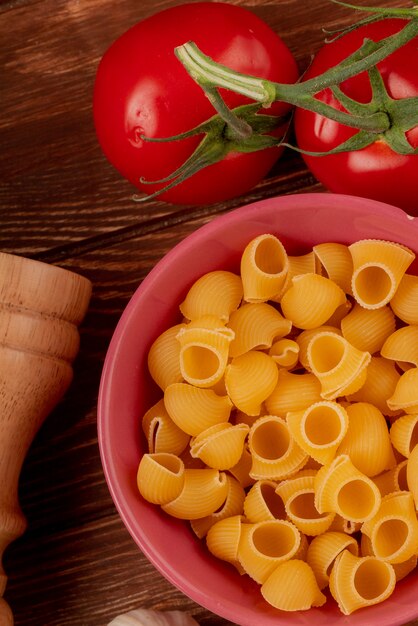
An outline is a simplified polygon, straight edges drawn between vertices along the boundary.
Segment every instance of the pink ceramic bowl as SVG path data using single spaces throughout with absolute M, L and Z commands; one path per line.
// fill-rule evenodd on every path
M 363 238 L 374 238 L 398 241 L 418 252 L 418 218 L 413 219 L 400 210 L 371 200 L 332 194 L 301 194 L 270 199 L 246 206 L 215 219 L 189 236 L 168 253 L 149 274 L 132 297 L 116 329 L 107 354 L 100 388 L 98 412 L 98 431 L 103 467 L 112 497 L 123 521 L 136 543 L 151 562 L 171 583 L 196 602 L 224 618 L 242 626 L 320 625 L 327 624 L 351 626 L 400 625 L 418 617 L 417 572 L 398 584 L 394 593 L 385 603 L 353 613 L 349 618 L 341 614 L 332 598 L 324 607 L 296 613 L 286 613 L 270 607 L 262 598 L 258 586 L 246 576 L 241 577 L 233 568 L 212 557 L 201 542 L 194 536 L 187 523 L 171 518 L 141 498 L 136 488 L 136 474 L 139 460 L 146 447 L 141 435 L 140 418 L 147 408 L 160 397 L 147 371 L 147 351 L 157 335 L 179 319 L 178 306 L 192 282 L 205 272 L 220 268 L 239 270 L 239 256 L 251 238 L 266 232 L 277 234 L 291 253 L 302 253 L 318 242 L 333 241 L 347 243 Z

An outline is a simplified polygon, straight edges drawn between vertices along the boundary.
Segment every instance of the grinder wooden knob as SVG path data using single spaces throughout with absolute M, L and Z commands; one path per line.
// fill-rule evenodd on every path
M 71 383 L 73 374 L 72 363 L 79 349 L 79 337 L 78 328 L 87 310 L 91 294 L 91 283 L 85 278 L 67 270 L 30 259 L 0 252 L 0 491 L 0 625 L 5 626 L 13 624 L 12 614 L 3 597 L 7 579 L 1 561 L 5 548 L 26 529 L 26 521 L 18 503 L 18 484 L 21 468 L 28 449 L 37 431 L 46 417 L 61 399 Z

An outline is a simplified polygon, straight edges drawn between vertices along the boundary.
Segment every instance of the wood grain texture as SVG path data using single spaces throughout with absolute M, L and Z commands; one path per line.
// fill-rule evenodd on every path
M 99 60 L 110 43 L 135 22 L 176 2 L 169 0 L 0 0 L 0 63 L 2 75 L 0 105 L 0 249 L 52 263 L 80 273 L 94 283 L 90 308 L 80 329 L 80 350 L 74 365 L 74 380 L 66 395 L 42 425 L 24 463 L 20 483 L 20 501 L 29 529 L 7 549 L 3 564 L 9 578 L 5 596 L 13 609 L 16 626 L 104 626 L 116 615 L 140 607 L 164 610 L 177 609 L 189 611 L 202 626 L 230 626 L 228 622 L 197 605 L 167 582 L 142 555 L 119 518 L 108 491 L 101 466 L 96 429 L 97 396 L 105 353 L 121 313 L 143 278 L 168 250 L 198 227 L 235 207 L 279 194 L 323 191 L 297 154 L 287 150 L 265 180 L 242 198 L 202 208 L 173 206 L 154 199 L 138 206 L 131 198 L 135 190 L 107 163 L 96 142 L 91 106 L 94 77 Z M 233 0 L 258 14 L 283 37 L 303 70 L 324 39 L 321 26 L 338 27 L 351 22 L 351 12 L 326 0 L 303 2 L 299 0 Z M 402 6 L 409 4 L 401 0 L 385 0 L 381 5 Z

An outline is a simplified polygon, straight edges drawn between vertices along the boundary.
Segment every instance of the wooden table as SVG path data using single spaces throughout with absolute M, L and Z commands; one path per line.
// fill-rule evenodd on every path
M 244 197 L 203 208 L 172 206 L 156 200 L 139 205 L 132 201 L 133 188 L 107 163 L 98 145 L 93 127 L 91 99 L 95 73 L 99 60 L 110 43 L 136 21 L 170 5 L 173 1 L 131 0 L 0 0 L 1 132 L 0 250 L 63 266 L 87 277 L 94 283 L 91 305 L 81 329 L 81 349 L 75 364 L 75 379 L 65 398 L 45 422 L 32 445 L 21 474 L 20 501 L 28 522 L 28 531 L 7 549 L 3 565 L 9 577 L 5 596 L 14 610 L 16 626 L 103 626 L 120 613 L 140 607 L 166 610 L 175 608 L 190 611 L 202 626 L 227 626 L 227 622 L 193 603 L 168 583 L 140 553 L 117 514 L 107 488 L 100 461 L 96 428 L 96 406 L 101 370 L 109 341 L 124 307 L 143 278 L 172 246 L 215 216 L 252 201 L 280 194 L 323 191 L 296 153 L 287 152 L 265 181 Z M 324 39 L 320 26 L 336 27 L 351 21 L 351 12 L 324 0 L 253 0 L 248 3 L 232 0 L 237 4 L 245 4 L 281 34 L 303 70 Z M 380 4 L 403 7 L 409 3 L 386 0 Z

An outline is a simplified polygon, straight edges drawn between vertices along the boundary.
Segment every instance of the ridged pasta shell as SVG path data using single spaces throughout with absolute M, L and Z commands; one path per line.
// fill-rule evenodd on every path
M 264 302 L 277 296 L 283 289 L 287 276 L 289 268 L 288 255 L 283 245 L 278 238 L 271 234 L 263 234 L 251 240 L 242 253 L 240 268 L 243 285 L 244 295 L 244 300 L 248 302 Z
M 390 306 L 394 312 L 401 320 L 407 324 L 418 324 L 418 276 L 410 274 L 405 274 L 401 280 L 396 292 L 390 302 Z
M 140 461 L 137 473 L 137 483 L 138 489 L 145 500 L 154 504 L 166 504 L 176 499 L 182 491 L 184 485 L 185 475 L 184 465 L 180 458 L 173 454 L 167 453 L 157 453 L 153 454 L 147 453 L 142 456 Z
M 353 265 L 352 288 L 355 299 L 366 308 L 377 308 L 386 304 L 391 300 L 403 276 L 415 257 L 414 253 L 404 245 L 388 241 L 373 239 L 364 239 L 350 245 L 349 249 L 353 259 Z
M 322 400 L 321 395 L 321 385 L 317 377 L 311 373 L 305 373 L 299 374 L 280 369 L 278 373 L 277 384 L 271 394 L 266 398 L 265 402 L 266 408 L 269 414 L 285 417 L 289 411 L 296 411 L 305 409 L 315 402 Z
M 190 436 L 177 426 L 170 417 L 165 407 L 163 398 L 144 414 L 142 421 L 142 428 L 147 440 L 149 453 L 168 452 L 179 456 L 185 449 L 190 441 Z
M 412 450 L 418 443 L 418 414 L 407 414 L 396 419 L 392 424 L 390 430 L 390 439 L 395 449 L 406 458 L 409 457 Z
M 353 271 L 353 263 L 349 248 L 345 244 L 330 242 L 324 242 L 313 247 L 313 251 L 320 263 L 327 277 L 337 284 L 346 294 L 351 294 L 351 279 Z
M 184 383 L 176 383 L 165 388 L 164 401 L 167 411 L 171 418 L 177 425 L 182 430 L 190 435 L 195 436 L 213 425 L 226 422 L 229 420 L 232 404 L 228 396 L 218 396 L 212 389 L 203 389 Z
M 407 459 L 400 462 L 394 467 L 372 478 L 374 482 L 378 487 L 383 497 L 395 491 L 399 491 L 408 490 L 406 470 L 407 470 Z
M 348 430 L 338 449 L 338 454 L 347 454 L 353 463 L 361 472 L 370 477 L 375 476 L 397 464 L 393 451 L 385 418 L 382 414 L 374 405 L 367 403 L 353 403 L 345 408 L 348 415 Z
M 220 381 L 224 374 L 228 359 L 230 342 L 232 341 L 233 335 L 226 333 L 223 328 L 217 330 L 193 326 L 180 329 L 177 335 L 177 339 L 180 345 L 179 361 L 180 365 L 180 369 L 183 379 L 190 383 L 199 387 L 206 388 L 211 387 Z
M 283 338 L 274 342 L 269 350 L 268 354 L 273 358 L 278 367 L 290 370 L 294 368 L 298 365 L 299 357 L 299 345 L 294 339 Z
M 394 361 L 407 363 L 418 367 L 418 325 L 408 325 L 395 331 L 389 336 L 387 338 L 381 349 L 381 356 Z
M 209 530 L 206 537 L 207 546 L 210 552 L 215 556 L 220 559 L 228 562 L 235 566 L 241 574 L 244 572 L 238 560 L 238 551 L 241 535 L 243 520 L 242 515 L 235 515 L 216 522 Z
M 415 367 L 402 374 L 398 381 L 394 392 L 391 397 L 387 400 L 388 407 L 392 410 L 403 410 L 405 413 L 412 414 L 418 413 L 418 368 Z
M 189 290 L 184 301 L 180 305 L 180 312 L 189 320 L 193 320 L 208 315 L 213 315 L 225 321 L 229 320 L 229 315 L 238 307 L 242 299 L 243 293 L 242 282 L 240 276 L 228 271 L 222 270 L 216 270 L 207 273 L 200 277 L 192 286 Z
M 238 552 L 238 559 L 244 571 L 254 580 L 260 584 L 264 582 L 280 562 L 287 560 L 293 557 L 299 548 L 301 541 L 301 536 L 298 530 L 291 522 L 284 520 L 267 520 L 252 524 L 243 524 Z
M 395 411 L 389 409 L 387 401 L 393 394 L 401 375 L 399 373 L 394 363 L 378 356 L 372 356 L 370 362 L 367 367 L 366 379 L 362 387 L 356 392 L 347 396 L 347 399 L 351 402 L 367 402 L 374 405 L 378 409 L 385 415 L 389 417 L 395 416 L 399 414 L 399 410 Z
M 228 423 L 221 423 L 213 426 L 197 435 L 191 442 L 191 456 L 201 458 L 207 466 L 217 469 L 224 470 L 229 469 L 237 464 L 243 452 L 245 440 L 249 431 L 248 425 L 244 424 L 233 425 Z
M 274 339 L 283 337 L 290 332 L 292 325 L 290 321 L 285 319 L 278 310 L 271 305 L 263 302 L 258 303 L 249 303 L 245 304 L 231 314 L 228 326 L 233 332 L 234 338 L 230 345 L 229 356 L 233 358 L 245 353 L 253 349 L 265 349 L 270 348 Z
M 350 312 L 341 320 L 341 329 L 343 337 L 351 344 L 361 351 L 373 353 L 379 352 L 387 339 L 395 330 L 395 317 L 391 309 L 387 305 L 378 309 L 366 309 L 356 303 Z
M 277 383 L 278 377 L 278 370 L 276 365 L 272 358 L 264 353 L 256 351 L 250 351 L 232 360 L 225 370 L 225 382 L 229 397 L 233 403 L 238 409 L 251 416 L 259 415 L 263 403 L 273 391 Z
M 287 518 L 283 499 L 276 493 L 277 483 L 270 480 L 258 480 L 247 493 L 244 503 L 244 515 L 249 522 L 256 523 L 262 521 Z
M 293 559 L 279 564 L 261 587 L 261 592 L 266 601 L 276 608 L 285 611 L 300 611 L 321 606 L 326 603 L 326 597 L 320 590 L 316 581 L 315 576 L 310 566 L 305 562 L 299 559 Z
M 208 516 L 194 520 L 190 522 L 193 531 L 199 538 L 203 538 L 212 526 L 219 521 L 232 516 L 243 514 L 243 506 L 245 497 L 245 493 L 244 489 L 238 481 L 232 476 L 226 475 L 226 479 L 228 486 L 227 496 L 223 505 L 220 509 Z
M 406 467 L 406 473 L 407 485 L 409 489 L 413 496 L 415 504 L 416 510 L 418 511 L 418 451 L 418 445 L 415 445 L 409 456 Z
M 301 329 L 313 329 L 326 323 L 339 306 L 344 304 L 346 300 L 346 296 L 340 287 L 327 278 L 316 274 L 302 274 L 293 278 L 291 287 L 286 291 L 281 300 L 281 306 L 283 314 L 287 319 L 291 320 L 294 326 Z
M 304 330 L 297 335 L 295 339 L 299 346 L 299 360 L 301 365 L 308 371 L 310 371 L 310 367 L 307 355 L 308 346 L 312 338 L 317 334 L 323 332 L 332 332 L 337 334 L 342 335 L 341 329 L 327 324 L 313 329 Z
M 163 390 L 170 384 L 177 382 L 181 382 L 183 378 L 180 368 L 179 360 L 180 350 L 180 346 L 176 338 L 179 331 L 187 326 L 184 324 L 178 324 L 171 327 L 159 335 L 156 340 L 152 344 L 148 354 L 148 368 L 151 376 L 158 386 Z
M 343 550 L 348 549 L 353 555 L 358 555 L 359 547 L 356 539 L 343 532 L 331 531 L 327 531 L 320 535 L 313 538 L 309 545 L 307 552 L 306 560 L 314 572 L 318 585 L 321 590 L 325 588 L 329 583 L 329 577 L 334 561 Z
M 248 445 L 249 444 L 245 443 L 243 452 L 241 457 L 236 465 L 229 469 L 229 473 L 231 473 L 239 482 L 244 488 L 250 487 L 255 483 L 255 479 L 250 476 L 250 472 L 252 463 L 252 459 L 251 454 L 248 449 Z
M 330 590 L 340 609 L 346 616 L 361 608 L 382 602 L 390 596 L 395 588 L 396 578 L 393 566 L 373 556 L 360 557 L 352 554 L 349 550 L 344 550 L 337 558 L 331 572 L 330 579 Z
M 191 520 L 201 518 L 210 515 L 220 508 L 224 504 L 228 491 L 228 482 L 225 474 L 214 469 L 186 469 L 184 472 L 184 482 L 182 490 L 177 498 L 166 504 L 162 505 L 163 510 L 168 514 L 174 517 L 182 519 Z

